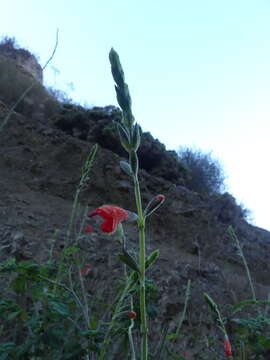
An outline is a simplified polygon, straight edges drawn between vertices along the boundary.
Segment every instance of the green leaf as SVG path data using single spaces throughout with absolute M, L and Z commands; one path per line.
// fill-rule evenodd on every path
M 121 168 L 127 175 L 132 177 L 133 175 L 132 170 L 129 164 L 125 161 L 120 161 L 120 166 Z
M 49 303 L 52 309 L 56 312 L 64 316 L 66 316 L 70 315 L 69 307 L 65 304 L 64 303 L 52 300 L 50 300 Z
M 18 263 L 16 272 L 23 274 L 26 274 L 31 277 L 29 278 L 34 278 L 39 272 L 39 264 L 33 263 L 30 261 L 22 261 Z
M 124 126 L 123 126 L 119 123 L 118 122 L 117 127 L 119 136 L 121 144 L 128 153 L 131 150 L 130 139 L 129 135 L 127 131 Z
M 75 253 L 80 250 L 78 247 L 68 247 L 70 248 L 66 248 L 63 253 L 65 256 L 69 256 Z
M 206 293 L 202 294 L 204 295 L 205 299 L 209 306 L 212 311 L 218 316 L 219 316 L 219 311 L 217 306 L 213 299 Z
M 168 334 L 166 337 L 166 340 L 169 341 L 175 340 L 179 339 L 183 337 L 183 335 L 180 335 L 176 333 L 170 333 L 172 334 Z
M 136 262 L 133 258 L 128 252 L 124 250 L 123 253 L 118 255 L 119 259 L 127 265 L 132 269 L 137 272 L 140 273 L 139 267 L 138 266 Z
M 15 258 L 10 258 L 8 259 L 2 263 L 0 263 L 0 272 L 10 272 L 15 271 L 17 267 L 16 260 Z
M 1 344 L 0 345 L 0 360 L 7 360 L 11 358 L 10 356 L 12 351 L 17 348 L 17 344 L 16 344 L 12 342 L 6 342 Z
M 147 258 L 145 263 L 145 267 L 146 269 L 150 268 L 151 265 L 156 261 L 158 257 L 160 252 L 159 249 L 157 249 L 153 251 Z
M 130 165 L 134 176 L 137 176 L 138 172 L 138 158 L 136 152 L 133 150 L 131 150 L 129 158 Z
M 243 301 L 237 304 L 232 307 L 232 313 L 236 313 L 238 311 L 243 307 L 245 306 L 252 305 L 266 304 L 270 305 L 270 301 L 255 300 L 251 299 L 249 300 Z
M 89 171 L 93 164 L 98 148 L 98 144 L 94 144 L 91 149 L 86 161 L 84 165 L 84 172 L 89 172 Z
M 270 338 L 268 337 L 262 336 L 258 336 L 258 340 L 260 345 L 267 349 L 269 349 L 270 347 Z
M 10 320 L 16 319 L 15 318 L 20 316 L 21 315 L 21 311 L 16 311 L 18 312 L 13 312 L 9 314 L 8 313 L 7 320 L 11 321 Z
M 11 286 L 15 292 L 19 293 L 23 293 L 26 289 L 26 285 L 27 281 L 26 277 L 22 275 L 18 275 L 13 281 L 12 279 Z
M 94 162 L 95 157 L 98 149 L 98 144 L 94 144 L 91 149 L 85 161 L 81 170 L 81 178 L 80 182 L 78 186 L 78 189 L 83 188 L 84 184 L 90 179 L 89 175 Z
M 2 316 L 9 319 L 10 316 L 11 318 L 11 319 L 21 315 L 23 311 L 21 307 L 16 303 L 10 300 L 4 300 L 0 301 L 0 312 L 1 316 Z M 13 314 L 15 315 L 12 315 Z

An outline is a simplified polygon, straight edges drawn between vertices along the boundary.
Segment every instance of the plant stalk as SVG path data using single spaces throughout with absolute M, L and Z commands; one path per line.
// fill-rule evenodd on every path
M 142 205 L 141 198 L 139 182 L 137 176 L 134 176 L 134 186 L 138 217 L 139 239 L 139 256 L 140 278 L 140 315 L 141 325 L 140 330 L 142 339 L 141 346 L 141 355 L 140 360 L 148 360 L 148 330 L 147 325 L 146 302 L 145 279 L 145 219 L 143 215 Z
M 119 314 L 121 310 L 122 304 L 130 289 L 130 281 L 132 281 L 131 277 L 127 279 L 126 284 L 118 300 L 113 314 L 112 319 L 108 328 L 104 339 L 102 344 L 101 351 L 98 357 L 98 360 L 105 360 L 105 357 L 110 340 L 111 332 L 115 325 L 117 317 Z

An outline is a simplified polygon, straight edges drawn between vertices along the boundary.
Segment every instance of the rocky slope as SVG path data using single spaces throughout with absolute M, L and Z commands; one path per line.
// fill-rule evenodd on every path
M 258 298 L 267 299 L 270 283 L 269 266 L 270 233 L 247 223 L 235 201 L 229 194 L 206 197 L 185 188 L 185 174 L 172 153 L 166 152 L 164 146 L 145 133 L 140 153 L 141 170 L 140 177 L 144 205 L 156 194 L 164 194 L 167 202 L 147 221 L 147 253 L 159 247 L 161 255 L 148 276 L 154 279 L 159 289 L 156 301 L 156 311 L 151 321 L 150 331 L 152 344 L 157 342 L 164 327 L 174 328 L 184 307 L 186 281 L 191 280 L 191 297 L 184 326 L 185 336 L 180 348 L 187 348 L 192 359 L 204 359 L 205 337 L 211 334 L 217 338 L 218 330 L 210 318 L 208 308 L 203 298 L 203 292 L 209 293 L 220 306 L 223 312 L 227 315 L 228 305 L 251 298 L 250 290 L 246 274 L 235 244 L 228 235 L 227 229 L 230 224 L 235 228 L 252 273 Z M 49 119 L 45 108 L 39 110 L 39 118 L 15 111 L 0 136 L 0 244 L 4 249 L 1 257 L 14 256 L 18 259 L 34 258 L 38 261 L 47 256 L 55 230 L 59 230 L 56 247 L 61 250 L 71 210 L 75 191 L 80 178 L 81 168 L 93 143 L 98 142 L 99 148 L 89 183 L 81 195 L 80 203 L 92 209 L 103 204 L 115 204 L 131 211 L 135 210 L 132 186 L 127 176 L 120 170 L 119 163 L 125 156 L 115 138 L 112 125 L 112 116 L 117 122 L 118 111 L 112 107 L 91 109 L 76 121 L 73 115 L 68 116 L 67 110 L 73 111 L 72 105 Z M 109 296 L 114 293 L 112 283 L 119 277 L 118 245 L 112 238 L 99 233 L 98 227 L 94 233 L 85 237 L 80 245 L 85 251 L 88 261 L 95 266 L 92 280 Z M 134 223 L 127 223 L 128 242 L 134 250 L 137 246 L 138 237 Z M 7 109 L 4 99 L 0 107 L 0 120 L 5 116 Z

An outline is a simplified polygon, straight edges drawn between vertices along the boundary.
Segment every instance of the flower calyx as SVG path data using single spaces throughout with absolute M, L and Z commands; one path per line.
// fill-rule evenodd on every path
M 161 194 L 157 195 L 149 202 L 144 211 L 144 216 L 146 217 L 150 215 L 155 211 L 162 205 L 165 200 L 165 196 Z

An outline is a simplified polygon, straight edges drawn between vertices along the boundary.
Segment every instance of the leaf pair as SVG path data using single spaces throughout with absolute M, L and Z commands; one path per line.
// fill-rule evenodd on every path
M 138 265 L 135 259 L 125 250 L 123 250 L 123 253 L 118 255 L 119 259 L 128 266 L 129 266 L 129 268 L 140 274 L 140 270 Z M 145 264 L 145 268 L 147 269 L 155 262 L 159 255 L 159 249 L 155 249 L 147 258 Z

